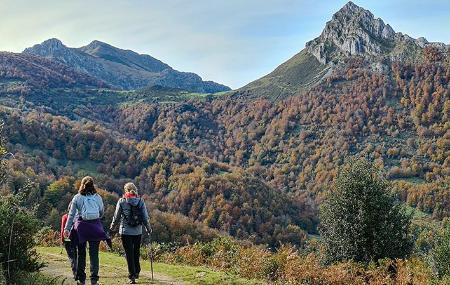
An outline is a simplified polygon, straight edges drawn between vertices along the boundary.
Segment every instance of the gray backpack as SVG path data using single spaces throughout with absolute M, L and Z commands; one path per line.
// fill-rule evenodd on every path
M 97 195 L 86 195 L 83 200 L 83 204 L 81 208 L 81 212 L 80 214 L 82 219 L 85 220 L 92 220 L 99 219 L 100 217 L 100 207 L 97 201 L 96 196 Z

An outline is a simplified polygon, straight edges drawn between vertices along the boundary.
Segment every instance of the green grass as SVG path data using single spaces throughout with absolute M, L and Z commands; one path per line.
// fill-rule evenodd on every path
M 200 285 L 219 284 L 233 284 L 237 285 L 244 284 L 264 284 L 259 281 L 243 279 L 233 275 L 222 272 L 215 271 L 205 267 L 197 267 L 159 263 L 154 263 L 154 271 L 157 275 L 166 276 L 172 279 L 180 281 L 184 284 Z M 100 262 L 101 266 L 100 274 L 103 279 L 102 284 L 118 284 L 107 280 L 114 279 L 108 275 L 118 271 L 126 272 L 126 263 L 125 258 L 116 254 L 107 252 L 102 252 L 100 255 Z M 50 266 L 62 268 L 65 266 L 65 255 L 61 253 L 61 249 L 56 247 L 40 247 L 36 249 L 42 257 L 44 261 L 49 262 Z M 141 261 L 142 272 L 150 272 L 150 261 Z M 158 281 L 154 284 L 169 284 L 162 281 Z M 113 281 L 117 281 L 116 277 Z M 65 271 L 69 270 L 67 267 Z M 43 272 L 48 275 L 45 271 Z
M 245 96 L 256 97 L 264 97 L 276 100 L 284 98 L 302 90 L 307 90 L 321 80 L 328 70 L 326 66 L 322 64 L 312 55 L 305 50 L 303 50 L 287 61 L 279 66 L 271 73 L 255 81 L 254 81 L 240 89 L 242 91 L 249 91 L 251 95 L 247 94 Z
M 15 284 L 20 285 L 58 285 L 63 284 L 63 282 L 61 278 L 50 277 L 40 273 L 20 273 L 22 274 L 15 279 Z
M 89 160 L 84 160 L 80 161 L 72 161 L 74 166 L 79 169 L 79 173 L 80 171 L 83 173 L 89 173 L 87 174 L 92 175 L 96 176 L 99 175 L 97 168 L 99 164 L 93 161 Z

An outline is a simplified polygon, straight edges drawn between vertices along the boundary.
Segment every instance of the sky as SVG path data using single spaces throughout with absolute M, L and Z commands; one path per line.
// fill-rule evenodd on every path
M 140 53 L 148 54 L 163 61 L 178 70 L 198 73 L 205 80 L 212 80 L 234 88 L 238 88 L 268 73 L 304 48 L 306 42 L 318 36 L 333 13 L 340 9 L 347 1 L 333 0 L 127 0 L 0 0 L 0 51 L 20 52 L 26 48 L 50 38 L 57 38 L 70 47 L 78 47 L 86 45 L 96 39 L 120 48 L 133 50 Z M 450 43 L 450 0 L 355 0 L 354 3 L 367 9 L 391 25 L 395 30 L 417 37 L 423 36 L 429 40 Z

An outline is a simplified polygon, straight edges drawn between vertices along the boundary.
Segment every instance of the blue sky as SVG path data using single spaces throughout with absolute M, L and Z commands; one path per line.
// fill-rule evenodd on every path
M 61 39 L 67 46 L 74 47 L 84 46 L 93 40 L 101 40 L 118 47 L 152 55 L 179 70 L 195 72 L 207 80 L 213 80 L 237 88 L 270 72 L 277 66 L 301 50 L 307 41 L 319 35 L 325 24 L 347 1 L 331 0 L 168 0 L 161 1 L 143 0 L 31 0 L 0 0 L 0 50 L 20 52 L 27 47 L 53 37 Z M 355 1 L 356 4 L 368 9 L 388 23 L 396 30 L 414 37 L 424 36 L 430 41 L 450 42 L 450 0 L 399 0 Z

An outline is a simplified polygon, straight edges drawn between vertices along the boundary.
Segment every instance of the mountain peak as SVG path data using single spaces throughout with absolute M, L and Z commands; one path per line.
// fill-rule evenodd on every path
M 88 46 L 82 47 L 85 48 L 89 49 L 100 48 L 113 48 L 118 49 L 109 44 L 98 40 L 94 40 L 87 45 Z
M 60 46 L 64 46 L 64 45 L 61 40 L 60 40 L 56 38 L 51 38 L 47 40 L 46 40 L 40 44 L 43 45 L 47 45 Z
M 308 51 L 312 53 L 319 61 L 325 64 L 337 57 L 355 55 L 371 55 L 375 56 L 380 55 L 388 48 L 390 42 L 394 41 L 396 33 L 390 25 L 386 24 L 379 18 L 375 18 L 371 12 L 363 8 L 358 6 L 352 2 L 348 2 L 346 5 L 333 15 L 332 19 L 327 23 L 321 35 L 313 41 L 308 42 L 306 46 Z
M 351 1 L 350 1 L 342 7 L 339 11 L 342 12 L 349 12 L 357 10 L 364 10 L 363 8 L 357 5 Z
M 51 38 L 51 39 L 46 40 L 40 44 L 37 44 L 30 48 L 25 49 L 25 52 L 28 52 L 33 51 L 39 55 L 43 53 L 53 53 L 56 51 L 67 49 L 67 48 L 59 39 L 55 38 Z
M 361 18 L 365 18 L 365 19 L 370 21 L 374 21 L 375 19 L 374 15 L 368 10 L 365 9 L 357 5 L 350 1 L 334 14 L 331 21 L 334 22 L 332 21 L 346 20 L 347 23 L 352 23 L 357 24 L 360 22 Z

